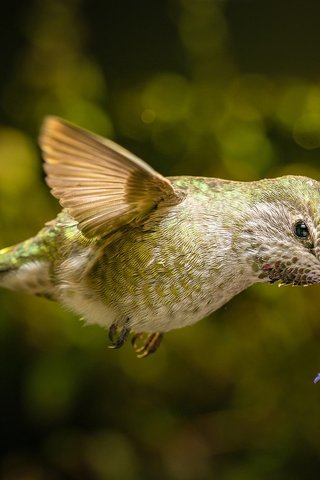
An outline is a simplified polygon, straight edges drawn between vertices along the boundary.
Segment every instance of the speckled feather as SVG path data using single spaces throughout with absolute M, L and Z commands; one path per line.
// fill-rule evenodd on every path
M 303 177 L 289 176 L 250 182 L 235 182 L 219 179 L 191 177 L 172 177 L 166 179 L 135 157 L 114 144 L 55 118 L 45 122 L 41 138 L 49 184 L 60 201 L 67 208 L 32 239 L 0 252 L 0 285 L 7 287 L 53 298 L 81 316 L 89 323 L 97 323 L 108 328 L 114 326 L 136 332 L 162 332 L 192 324 L 219 308 L 234 296 L 254 283 L 280 281 L 286 284 L 304 285 L 320 282 L 320 190 L 318 181 Z M 300 239 L 294 231 L 298 221 L 308 226 L 308 236 Z M 121 208 L 115 210 L 118 200 Z

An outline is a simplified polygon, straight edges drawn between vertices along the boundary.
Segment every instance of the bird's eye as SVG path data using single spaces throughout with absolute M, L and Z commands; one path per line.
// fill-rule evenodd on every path
M 303 239 L 307 238 L 309 235 L 309 230 L 306 224 L 302 221 L 298 221 L 295 225 L 294 229 L 295 233 L 296 236 Z

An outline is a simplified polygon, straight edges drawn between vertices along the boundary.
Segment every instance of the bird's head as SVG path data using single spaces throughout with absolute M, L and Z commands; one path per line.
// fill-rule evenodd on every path
M 251 194 L 249 210 L 246 214 L 246 221 L 242 226 L 241 235 L 245 242 L 245 249 L 249 256 L 256 281 L 275 282 L 279 280 L 282 284 L 303 285 L 320 283 L 320 182 L 306 177 L 286 176 L 273 179 L 268 179 L 253 183 L 254 187 Z

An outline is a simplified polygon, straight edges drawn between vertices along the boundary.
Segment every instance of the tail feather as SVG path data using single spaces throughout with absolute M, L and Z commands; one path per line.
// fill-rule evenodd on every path
M 49 298 L 56 299 L 57 295 L 57 288 L 54 282 L 53 267 L 54 259 L 64 254 L 62 250 L 58 252 L 58 246 L 57 237 L 62 236 L 62 240 L 79 239 L 80 242 L 88 242 L 78 229 L 76 221 L 65 212 L 61 212 L 55 220 L 48 222 L 42 230 L 35 236 L 14 246 L 0 250 L 0 287 L 24 292 Z
M 34 251 L 30 255 L 30 249 L 33 239 L 31 239 L 14 246 L 0 250 L 0 287 L 35 295 L 42 296 L 49 298 L 54 298 L 54 290 L 50 276 L 50 263 L 40 256 Z
M 9 247 L 1 250 L 0 251 L 0 285 L 2 285 L 1 281 L 5 276 L 5 274 L 17 268 L 15 265 L 13 251 L 14 247 Z

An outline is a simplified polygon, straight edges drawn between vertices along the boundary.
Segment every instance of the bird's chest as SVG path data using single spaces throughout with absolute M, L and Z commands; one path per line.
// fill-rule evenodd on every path
M 201 242 L 181 235 L 178 241 L 176 237 L 164 240 L 154 235 L 140 235 L 127 238 L 125 242 L 114 245 L 106 251 L 100 260 L 96 270 L 96 276 L 99 280 L 106 303 L 116 310 L 122 318 L 129 318 L 135 330 L 164 331 L 191 324 L 199 320 L 226 302 L 231 296 L 224 287 L 221 267 L 218 262 L 214 263 L 208 260 L 206 252 Z

